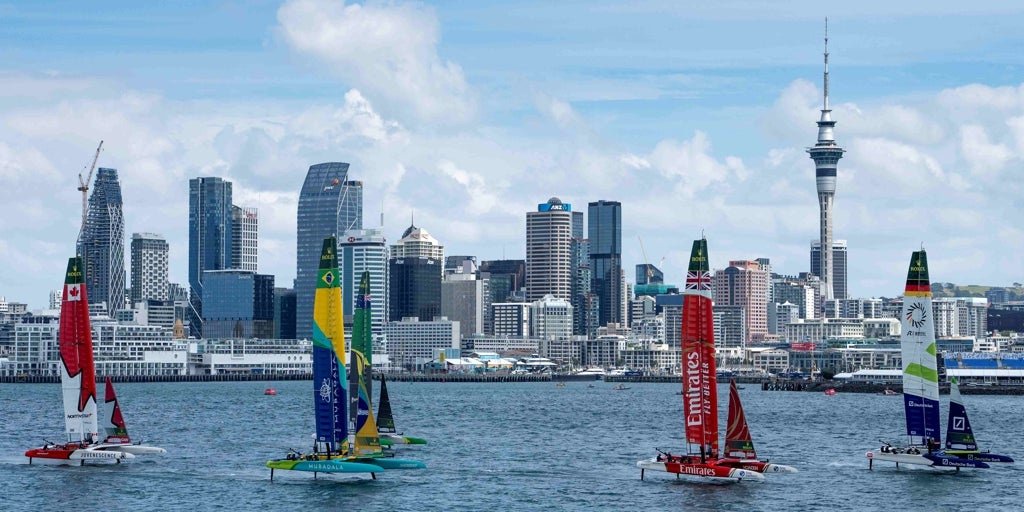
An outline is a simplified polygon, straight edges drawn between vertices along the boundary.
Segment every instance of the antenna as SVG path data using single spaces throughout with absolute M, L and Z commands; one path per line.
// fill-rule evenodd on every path
M 824 111 L 829 109 L 828 101 L 829 91 L 828 56 L 829 58 L 828 45 L 828 19 L 826 16 L 825 21 L 825 32 L 824 43 L 825 47 L 824 56 Z

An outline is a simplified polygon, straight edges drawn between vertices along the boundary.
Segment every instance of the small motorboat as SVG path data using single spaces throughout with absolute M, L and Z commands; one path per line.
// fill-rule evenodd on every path
M 832 396 L 836 395 L 837 391 L 833 388 L 829 388 L 824 391 L 824 394 L 827 396 Z
M 627 390 L 632 388 L 630 386 L 626 386 L 621 384 L 617 384 L 611 389 L 616 390 Z
M 556 387 L 566 387 L 566 383 L 564 382 L 558 382 L 556 385 Z
M 277 393 L 275 389 L 273 388 L 266 388 L 264 392 L 264 394 L 269 396 L 272 395 L 276 395 Z
M 884 389 L 886 390 L 877 393 L 878 395 L 889 396 L 897 396 L 901 394 L 888 388 Z

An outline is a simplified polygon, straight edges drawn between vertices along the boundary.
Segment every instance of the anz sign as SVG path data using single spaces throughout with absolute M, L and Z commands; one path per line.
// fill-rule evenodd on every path
M 557 211 L 571 211 L 571 204 L 567 203 L 559 204 L 546 203 L 538 205 L 538 212 Z

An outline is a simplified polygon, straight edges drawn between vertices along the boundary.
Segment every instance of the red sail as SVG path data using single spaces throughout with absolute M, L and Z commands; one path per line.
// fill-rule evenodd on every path
M 687 443 L 701 446 L 702 453 L 710 457 L 718 457 L 718 426 L 717 391 L 710 277 L 706 240 L 694 240 L 687 276 L 681 323 L 682 372 L 683 396 Z
M 59 328 L 59 336 L 58 340 L 61 359 L 69 376 L 73 378 L 81 373 L 81 389 L 78 401 L 78 410 L 83 411 L 90 398 L 95 402 L 96 396 L 95 374 L 86 288 L 84 281 L 83 268 L 80 258 L 76 257 L 69 260 L 63 292 Z
M 756 459 L 756 454 L 735 381 L 731 379 L 730 388 L 726 437 L 726 456 L 747 459 Z
M 126 432 L 126 426 L 123 417 L 112 383 L 111 377 L 107 375 L 105 386 L 105 401 L 108 406 L 112 407 L 110 419 L 111 424 L 122 432 Z M 122 433 L 121 435 L 126 435 Z

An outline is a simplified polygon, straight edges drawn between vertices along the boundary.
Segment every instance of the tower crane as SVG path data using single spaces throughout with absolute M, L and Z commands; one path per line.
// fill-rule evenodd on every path
M 642 238 L 638 235 L 638 239 L 641 249 L 644 260 L 645 268 L 645 273 L 649 284 L 649 282 L 653 275 L 653 271 L 648 261 L 647 255 L 642 242 Z
M 83 174 L 79 172 L 79 185 L 78 190 L 82 192 L 82 228 L 84 229 L 87 213 L 87 200 L 89 185 L 91 181 L 99 155 L 102 149 L 103 140 L 101 140 L 97 148 L 92 162 L 89 168 L 88 173 L 83 181 Z

